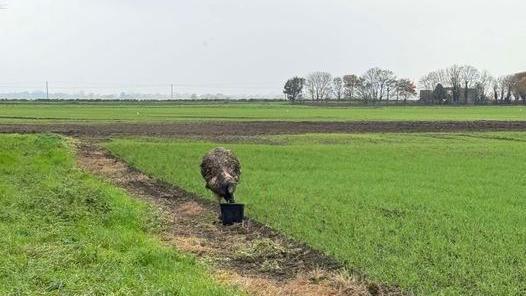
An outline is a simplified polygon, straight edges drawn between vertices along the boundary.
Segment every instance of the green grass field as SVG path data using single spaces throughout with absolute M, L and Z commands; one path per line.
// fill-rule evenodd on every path
M 0 295 L 231 295 L 236 293 L 217 284 L 207 274 L 205 268 L 196 263 L 194 259 L 180 254 L 171 248 L 162 245 L 155 235 L 160 223 L 153 210 L 145 204 L 130 198 L 122 191 L 84 173 L 77 169 L 69 145 L 60 137 L 43 135 L 35 136 L 1 135 L 0 140 Z
M 260 120 L 319 121 L 353 121 L 362 120 L 391 121 L 402 120 L 406 121 L 467 120 L 526 120 L 526 106 L 477 106 L 461 107 L 419 106 L 361 107 L 319 107 L 292 105 L 275 102 L 271 103 L 233 103 L 220 105 L 216 104 L 177 104 L 159 103 L 155 104 L 139 103 L 112 103 L 84 104 L 50 103 L 46 104 L 24 103 L 12 104 L 4 103 L 0 104 L 0 123 L 36 123 L 69 122 L 110 122 L 114 121 L 147 122 L 193 121 L 210 120 L 241 120 L 245 121 Z
M 238 198 L 247 204 L 248 215 L 330 254 L 335 256 L 350 268 L 360 270 L 376 281 L 398 285 L 419 295 L 524 295 L 526 291 L 526 133 L 477 133 L 473 134 L 386 134 L 272 136 L 246 143 L 223 144 L 239 155 L 243 166 L 242 182 L 238 191 Z M 209 197 L 199 173 L 200 159 L 207 150 L 220 144 L 198 141 L 158 139 L 117 139 L 107 145 L 113 152 L 147 173 Z M 505 110 L 489 108 L 474 108 L 473 110 Z

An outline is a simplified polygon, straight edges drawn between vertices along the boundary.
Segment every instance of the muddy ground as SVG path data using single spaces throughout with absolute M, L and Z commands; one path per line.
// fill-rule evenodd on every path
M 306 122 L 255 121 L 251 122 L 203 122 L 181 123 L 128 123 L 116 122 L 112 123 L 54 124 L 0 124 L 0 133 L 31 133 L 52 132 L 70 136 L 96 137 L 125 136 L 131 135 L 144 136 L 161 136 L 172 137 L 182 136 L 211 137 L 234 136 L 249 136 L 271 134 L 331 133 L 397 132 L 449 132 L 472 131 L 526 131 L 526 121 L 400 121 L 382 122 L 368 121 L 346 122 Z
M 192 253 L 201 261 L 212 267 L 213 274 L 217 280 L 240 287 L 251 295 L 400 295 L 405 294 L 398 287 L 381 285 L 367 280 L 363 275 L 356 271 L 348 271 L 335 259 L 294 240 L 290 239 L 266 226 L 249 219 L 240 224 L 225 227 L 219 221 L 218 205 L 183 189 L 154 179 L 131 167 L 91 140 L 77 140 L 77 162 L 80 167 L 90 173 L 97 175 L 126 190 L 131 196 L 148 201 L 159 209 L 159 216 L 164 221 L 161 236 L 164 241 L 182 251 Z

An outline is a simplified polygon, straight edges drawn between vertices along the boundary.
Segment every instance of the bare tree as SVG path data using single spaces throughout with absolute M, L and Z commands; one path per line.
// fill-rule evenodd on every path
M 343 76 L 344 87 L 345 91 L 345 96 L 351 99 L 353 98 L 358 89 L 362 83 L 362 82 L 361 78 L 356 75 L 352 74 L 348 75 Z
M 494 100 L 496 104 L 499 103 L 499 79 L 494 79 L 492 82 L 492 88 Z
M 462 78 L 462 67 L 461 67 L 457 65 L 453 65 L 451 66 L 445 70 L 449 84 L 452 88 L 452 99 L 455 104 L 459 102 Z
M 379 98 L 381 89 L 380 82 L 381 68 L 375 67 L 366 71 L 362 76 L 363 84 L 361 88 L 361 93 L 362 97 L 366 100 L 376 100 Z
M 490 92 L 492 87 L 493 87 L 495 78 L 487 71 L 485 70 L 480 73 L 480 76 L 478 80 L 475 84 L 475 87 L 477 91 L 478 99 L 478 103 L 482 103 L 488 100 L 488 93 Z
M 419 86 L 424 89 L 428 90 L 433 89 L 433 83 L 430 77 L 430 73 L 428 73 L 421 77 L 421 78 L 419 81 Z
M 464 104 L 468 104 L 468 100 L 469 88 L 473 86 L 477 81 L 480 77 L 480 74 L 478 70 L 474 67 L 470 65 L 466 65 L 461 67 L 461 71 L 462 73 L 461 75 L 464 86 Z
M 334 95 L 337 100 L 341 100 L 343 93 L 343 82 L 342 78 L 338 77 L 335 77 L 333 80 L 333 85 L 332 90 Z
M 516 84 L 516 79 L 511 75 L 504 75 L 494 80 L 493 89 L 494 97 L 496 102 L 500 104 L 508 103 L 507 104 L 511 103 L 511 98 L 513 90 Z
M 331 93 L 332 74 L 325 72 L 314 72 L 307 75 L 306 82 L 307 90 L 313 100 L 319 100 L 328 99 Z
M 357 93 L 360 98 L 364 100 L 365 103 L 367 103 L 372 100 L 375 94 L 371 82 L 367 82 L 366 80 L 362 79 L 362 84 L 359 85 L 357 89 Z
M 433 77 L 435 84 L 436 82 L 435 86 L 440 83 L 444 84 L 447 83 L 448 79 L 447 73 L 446 70 L 442 69 L 441 69 L 434 72 L 433 73 Z
M 434 71 L 430 73 L 429 74 L 429 78 L 432 84 L 431 90 L 435 90 L 433 89 L 439 84 L 447 84 L 447 74 L 445 70 L 441 69 L 439 70 Z
M 505 92 L 504 102 L 508 104 L 510 104 L 512 100 L 511 100 L 514 88 L 515 88 L 516 80 L 515 76 L 511 75 L 507 75 L 503 77 L 502 82 L 502 94 L 504 94 Z
M 440 84 L 445 85 L 449 84 L 446 71 L 441 69 L 439 70 L 433 71 L 423 76 L 419 82 L 420 86 L 427 90 L 434 90 L 437 85 Z
M 398 81 L 394 76 L 393 78 L 386 81 L 386 100 L 389 101 L 392 95 L 396 94 L 397 90 L 397 85 Z
M 365 93 L 366 99 L 378 100 L 382 100 L 386 92 L 393 80 L 397 80 L 393 72 L 389 70 L 385 70 L 375 67 L 366 71 L 362 76 L 363 83 L 362 90 L 362 95 L 364 95 Z
M 494 86 L 494 90 L 496 101 L 501 104 L 505 103 L 505 98 L 508 82 L 507 83 L 508 77 L 509 76 L 503 75 L 505 76 L 500 76 L 495 82 Z
M 379 100 L 381 101 L 383 98 L 385 93 L 387 100 L 389 100 L 390 94 L 390 93 L 394 87 L 396 81 L 396 77 L 392 71 L 388 70 L 381 70 L 379 73 L 380 95 Z

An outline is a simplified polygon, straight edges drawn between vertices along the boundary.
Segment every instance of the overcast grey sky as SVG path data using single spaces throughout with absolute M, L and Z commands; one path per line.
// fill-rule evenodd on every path
M 203 0 L 199 1 L 157 0 L 144 1 L 122 0 L 0 0 L 8 9 L 0 9 L 0 85 L 39 86 L 41 81 L 48 80 L 56 85 L 99 86 L 119 90 L 133 90 L 130 85 L 176 84 L 176 91 L 240 93 L 279 93 L 284 80 L 292 76 L 320 70 L 339 75 L 350 73 L 362 74 L 368 67 L 377 66 L 391 69 L 401 77 L 407 77 L 416 81 L 426 72 L 456 63 L 470 64 L 498 75 L 526 70 L 526 1 L 522 0 L 309 0 Z

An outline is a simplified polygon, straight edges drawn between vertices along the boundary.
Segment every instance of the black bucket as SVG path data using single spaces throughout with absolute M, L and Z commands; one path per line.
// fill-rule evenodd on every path
M 221 214 L 221 218 L 223 225 L 231 225 L 235 223 L 240 223 L 243 221 L 244 215 L 244 204 L 232 203 L 222 203 L 221 205 L 220 203 Z

